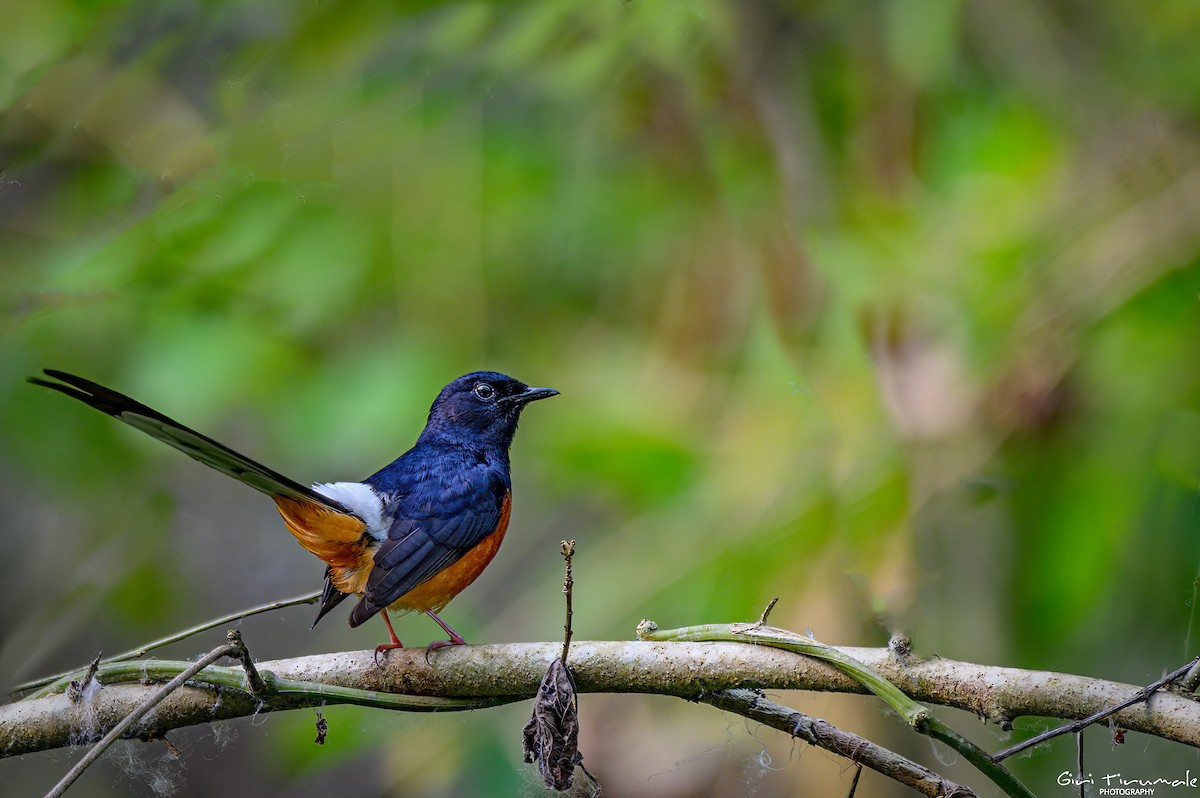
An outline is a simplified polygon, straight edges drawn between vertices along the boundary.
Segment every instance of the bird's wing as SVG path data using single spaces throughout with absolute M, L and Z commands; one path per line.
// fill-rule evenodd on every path
M 454 564 L 489 536 L 497 531 L 508 505 L 507 494 L 440 517 L 424 518 L 417 520 L 398 518 L 392 526 L 388 540 L 384 541 L 374 555 L 374 564 L 367 582 L 365 596 L 350 614 L 350 626 L 357 626 L 379 611 Z M 449 598 L 465 585 L 447 587 Z

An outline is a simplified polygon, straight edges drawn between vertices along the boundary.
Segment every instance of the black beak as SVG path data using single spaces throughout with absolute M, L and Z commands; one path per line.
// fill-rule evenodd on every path
M 559 395 L 559 391 L 551 388 L 537 387 L 527 387 L 526 389 L 512 398 L 522 405 L 535 401 Z

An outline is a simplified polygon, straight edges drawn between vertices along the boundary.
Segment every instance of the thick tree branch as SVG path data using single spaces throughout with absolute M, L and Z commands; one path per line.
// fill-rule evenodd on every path
M 407 709 L 433 711 L 478 708 L 532 697 L 549 661 L 561 655 L 561 643 L 516 643 L 445 648 L 425 663 L 423 649 L 390 651 L 383 669 L 375 666 L 370 652 L 344 652 L 257 663 L 265 678 L 291 679 L 378 692 L 382 700 L 397 692 L 425 698 L 405 699 Z M 738 643 L 663 643 L 629 641 L 572 643 L 570 657 L 579 692 L 655 693 L 693 699 L 724 688 L 755 688 L 863 692 L 863 687 L 832 667 L 794 653 Z M 963 709 L 1004 724 L 1024 714 L 1077 720 L 1137 694 L 1142 687 L 1067 674 L 996 667 L 939 659 L 903 662 L 887 649 L 843 648 L 844 652 L 871 667 L 916 700 Z M 157 689 L 155 685 L 109 684 L 87 701 L 74 704 L 64 694 L 0 705 L 0 756 L 12 756 L 69 745 L 105 733 Z M 176 691 L 133 731 L 137 736 L 156 737 L 174 728 L 271 711 L 347 701 L 339 695 L 276 693 L 262 703 L 239 690 L 224 690 L 218 698 L 211 689 L 189 686 Z M 1158 691 L 1146 701 L 1113 715 L 1115 724 L 1200 748 L 1200 703 L 1171 691 Z

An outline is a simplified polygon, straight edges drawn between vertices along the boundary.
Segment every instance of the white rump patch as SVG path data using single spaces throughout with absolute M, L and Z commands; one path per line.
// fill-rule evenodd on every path
M 312 490 L 319 494 L 335 501 L 349 509 L 366 523 L 366 531 L 369 536 L 378 540 L 386 539 L 388 530 L 384 526 L 382 514 L 383 510 L 382 500 L 369 485 L 359 482 L 337 482 L 335 483 L 316 483 L 311 486 Z

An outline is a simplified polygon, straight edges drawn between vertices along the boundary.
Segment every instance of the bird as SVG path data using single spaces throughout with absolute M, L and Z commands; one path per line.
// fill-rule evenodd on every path
M 290 532 L 301 546 L 326 563 L 321 601 L 314 626 L 349 595 L 360 597 L 348 618 L 353 628 L 380 614 L 391 639 L 375 647 L 376 662 L 390 650 L 404 647 L 394 630 L 388 613 L 424 612 L 450 637 L 428 644 L 426 655 L 447 645 L 464 645 L 466 641 L 437 614 L 460 592 L 473 582 L 493 559 L 505 535 L 511 514 L 510 449 L 522 410 L 532 402 L 559 395 L 553 388 L 533 387 L 499 372 L 477 371 L 463 375 L 443 387 L 431 405 L 423 431 L 409 450 L 363 481 L 315 483 L 307 487 L 121 393 L 67 372 L 48 369 L 27 381 L 77 399 L 173 447 L 271 498 Z

